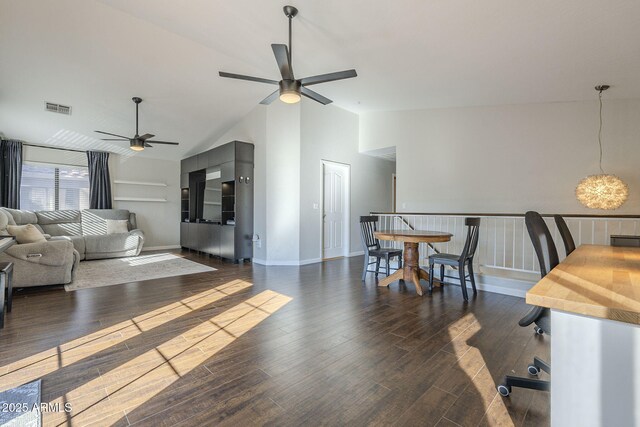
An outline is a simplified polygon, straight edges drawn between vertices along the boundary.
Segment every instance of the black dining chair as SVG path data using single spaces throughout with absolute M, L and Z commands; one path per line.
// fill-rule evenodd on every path
M 381 248 L 379 241 L 374 234 L 377 229 L 378 216 L 360 216 L 361 238 L 364 250 L 364 267 L 362 275 L 362 281 L 365 280 L 367 272 L 374 272 L 376 277 L 378 276 L 381 259 L 385 259 L 386 271 L 386 275 L 390 276 L 390 261 L 394 258 L 398 258 L 398 269 L 402 268 L 402 257 L 403 253 L 402 249 L 388 248 Z M 369 266 L 375 263 L 375 270 L 369 270 Z M 371 263 L 370 258 L 375 256 L 375 261 Z
M 569 229 L 565 221 L 561 215 L 554 215 L 554 219 L 557 227 L 559 231 L 564 244 L 566 255 L 567 256 L 574 251 L 576 247 L 573 238 Z
M 464 300 L 468 302 L 468 294 L 466 286 L 466 279 L 470 280 L 474 294 L 474 296 L 477 292 L 473 270 L 473 259 L 478 246 L 479 234 L 480 218 L 465 218 L 465 226 L 467 226 L 467 234 L 465 244 L 461 254 L 459 255 L 442 253 L 431 255 L 428 260 L 429 264 L 429 294 L 432 294 L 433 286 L 433 277 L 435 264 L 440 264 L 440 282 L 443 283 L 445 278 L 459 279 Z M 459 272 L 459 277 L 444 275 L 445 265 L 457 267 Z M 465 271 L 465 266 L 468 271 L 468 275 Z
M 538 212 L 530 211 L 525 214 L 525 223 L 539 262 L 541 278 L 545 277 L 553 268 L 559 264 L 559 259 L 555 244 L 544 220 Z M 516 387 L 546 391 L 550 390 L 550 381 L 546 381 L 535 378 L 525 378 L 506 375 L 503 383 L 497 387 L 498 392 L 505 397 L 511 393 L 512 387 Z M 550 309 L 544 307 L 534 306 L 519 322 L 520 326 L 525 327 L 535 323 L 534 332 L 539 335 L 551 333 Z M 534 356 L 533 363 L 528 366 L 528 373 L 533 376 L 538 376 L 541 370 L 551 374 L 551 365 Z

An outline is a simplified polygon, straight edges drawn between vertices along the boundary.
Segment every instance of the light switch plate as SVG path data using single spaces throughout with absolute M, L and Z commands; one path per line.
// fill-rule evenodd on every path
M 318 210 L 319 208 L 319 204 L 317 203 L 313 203 L 313 208 L 314 210 Z

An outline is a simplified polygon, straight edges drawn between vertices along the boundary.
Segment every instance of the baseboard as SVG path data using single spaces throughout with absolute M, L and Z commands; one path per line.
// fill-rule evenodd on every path
M 362 249 L 361 251 L 357 251 L 349 253 L 348 257 L 351 257 L 360 256 L 364 255 L 364 251 Z
M 527 291 L 537 283 L 529 281 L 505 277 L 501 277 L 484 274 L 475 274 L 477 290 L 512 296 L 525 298 Z M 467 289 L 472 290 L 471 286 L 469 282 L 467 282 Z M 446 274 L 451 275 L 454 270 L 448 270 Z M 457 281 L 454 277 L 454 281 L 457 285 Z M 439 276 L 436 272 L 435 277 Z
M 521 280 L 485 275 L 479 274 L 481 275 L 476 275 L 476 283 L 478 290 L 525 298 L 527 291 L 536 284 L 535 283 Z
M 182 247 L 179 245 L 170 245 L 166 246 L 157 246 L 143 247 L 142 252 L 151 251 L 164 250 L 168 250 L 179 249 Z
M 297 266 L 301 265 L 300 261 L 294 260 L 276 260 L 276 261 L 253 258 L 252 257 L 252 262 L 258 264 L 268 266 Z

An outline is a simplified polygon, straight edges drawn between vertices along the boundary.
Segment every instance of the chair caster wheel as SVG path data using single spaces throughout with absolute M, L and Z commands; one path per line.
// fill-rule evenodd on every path
M 543 335 L 544 333 L 544 332 L 540 327 L 536 326 L 535 325 L 534 330 L 537 335 Z
M 528 366 L 528 373 L 532 376 L 538 376 L 540 372 L 540 369 L 536 366 L 532 364 Z
M 504 397 L 510 396 L 509 395 L 511 391 L 511 387 L 509 387 L 504 384 L 500 384 L 497 388 L 497 390 L 501 396 L 502 395 Z

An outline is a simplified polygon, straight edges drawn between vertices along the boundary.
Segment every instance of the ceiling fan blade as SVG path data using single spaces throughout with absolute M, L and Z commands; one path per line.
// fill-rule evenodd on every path
M 220 77 L 223 77 L 236 79 L 252 81 L 270 84 L 278 85 L 279 82 L 274 80 L 266 79 L 262 78 L 243 75 L 224 72 L 220 71 L 219 74 Z
M 348 70 L 313 76 L 304 78 L 300 81 L 303 86 L 307 86 L 315 84 L 323 83 L 338 80 L 346 79 L 350 78 L 357 77 L 357 72 L 353 69 Z
M 287 46 L 283 44 L 272 44 L 272 49 L 283 79 L 286 80 L 294 80 L 294 77 L 292 67 L 290 61 L 289 51 Z
M 178 142 L 174 142 L 158 141 L 154 140 L 152 141 L 148 141 L 154 144 L 158 144 L 175 145 L 179 145 L 179 143 Z M 146 144 L 146 141 L 145 142 Z
M 279 90 L 276 90 L 260 102 L 260 104 L 267 105 L 271 104 L 279 95 Z
M 122 138 L 114 139 L 116 138 L 112 139 L 103 138 L 100 140 L 107 141 L 129 141 L 129 139 L 123 139 Z
M 131 139 L 130 138 L 125 136 L 120 135 L 107 132 L 101 131 L 96 130 L 95 132 L 97 133 L 114 136 L 121 138 L 123 138 L 127 140 Z
M 329 99 L 305 87 L 301 87 L 301 93 L 302 95 L 307 97 L 324 105 L 326 105 L 333 102 Z
M 144 147 L 149 148 L 153 148 L 153 146 L 146 142 L 144 143 Z
M 155 135 L 148 133 L 138 137 L 138 139 L 146 140 L 147 139 L 154 137 Z

